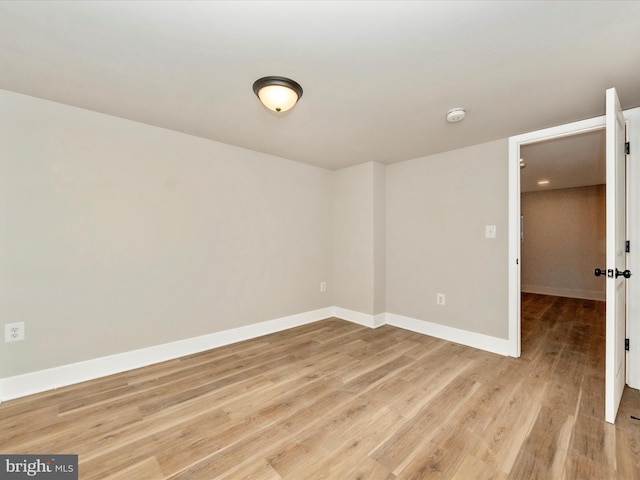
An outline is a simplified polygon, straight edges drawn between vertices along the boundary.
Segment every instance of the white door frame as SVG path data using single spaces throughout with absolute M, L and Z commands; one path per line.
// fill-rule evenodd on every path
M 520 197 L 520 169 L 519 165 L 520 153 L 520 147 L 527 144 L 564 137 L 605 128 L 605 116 L 593 118 L 510 137 L 509 142 L 509 235 L 508 243 L 509 247 L 509 334 L 508 338 L 509 350 L 509 355 L 518 358 L 521 354 L 521 274 L 520 263 L 521 253 L 520 218 L 521 214 Z
M 509 328 L 508 347 L 510 356 L 519 357 L 521 353 L 521 307 L 520 303 L 521 293 L 520 260 L 520 170 L 519 166 L 520 146 L 541 141 L 598 129 L 605 127 L 605 116 L 594 118 L 515 136 L 509 138 L 509 241 L 508 253 L 509 257 Z M 640 390 L 640 256 L 635 252 L 640 252 L 640 215 L 635 213 L 640 206 L 640 107 L 623 111 L 628 124 L 628 140 L 632 146 L 627 165 L 627 181 L 630 188 L 627 189 L 627 209 L 629 221 L 628 238 L 631 242 L 631 252 L 628 257 L 628 267 L 633 274 L 628 284 L 627 307 L 627 336 L 630 340 L 631 346 L 628 356 L 627 382 L 630 387 Z

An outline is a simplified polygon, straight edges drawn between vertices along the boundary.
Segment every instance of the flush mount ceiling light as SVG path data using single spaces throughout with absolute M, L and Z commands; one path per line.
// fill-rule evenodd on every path
M 295 81 L 284 77 L 274 76 L 268 76 L 256 80 L 253 85 L 253 90 L 263 104 L 272 111 L 279 112 L 284 112 L 292 108 L 302 96 L 303 92 L 302 87 Z
M 454 108 L 448 112 L 446 116 L 447 122 L 452 123 L 456 123 L 461 121 L 465 118 L 466 114 L 465 110 L 462 108 Z

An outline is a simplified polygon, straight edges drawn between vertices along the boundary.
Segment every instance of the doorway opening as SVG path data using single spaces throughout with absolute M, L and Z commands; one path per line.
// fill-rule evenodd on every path
M 522 170 L 519 162 L 524 150 L 531 149 L 544 152 L 549 146 L 570 144 L 582 138 L 589 138 L 597 141 L 597 134 L 605 128 L 605 117 L 595 118 L 563 125 L 516 136 L 509 139 L 509 193 L 510 197 L 509 206 L 509 256 L 510 260 L 509 277 L 509 336 L 510 354 L 518 358 L 521 354 L 521 300 L 522 270 L 521 266 L 522 254 L 522 237 L 528 233 L 522 227 L 521 204 L 521 171 L 531 167 L 530 171 L 536 172 L 537 168 L 534 162 L 536 157 L 534 155 L 529 163 L 523 158 L 526 165 Z M 544 189 L 544 185 L 537 185 L 538 181 L 546 179 L 531 175 L 536 185 Z M 563 183 L 556 183 L 557 187 Z
M 602 128 L 576 134 L 522 145 L 520 149 L 521 251 L 521 319 L 523 356 L 528 358 L 540 349 L 541 342 L 557 342 L 574 352 L 583 352 L 595 364 L 604 365 L 605 338 L 604 333 L 606 288 L 605 277 L 594 277 L 594 267 L 604 268 L 606 262 L 606 130 Z M 593 369 L 604 385 L 604 367 L 602 372 Z

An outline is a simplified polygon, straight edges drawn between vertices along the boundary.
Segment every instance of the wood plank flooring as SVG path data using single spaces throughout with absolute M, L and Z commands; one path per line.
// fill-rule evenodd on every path
M 388 326 L 372 330 L 335 318 L 172 361 L 0 404 L 0 453 L 78 453 L 81 479 L 199 480 L 444 479 L 592 479 L 640 479 L 640 420 L 640 392 L 626 389 L 616 426 L 604 423 L 604 303 L 538 295 L 523 294 L 522 357 L 518 359 L 499 356 Z

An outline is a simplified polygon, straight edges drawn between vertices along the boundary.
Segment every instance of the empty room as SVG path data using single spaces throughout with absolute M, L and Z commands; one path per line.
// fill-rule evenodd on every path
M 0 347 L 0 478 L 178 480 L 640 478 L 640 255 L 640 198 L 640 2 L 504 1 L 51 1 L 0 1 L 0 310 L 4 335 Z

